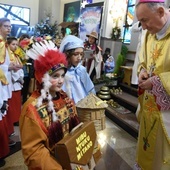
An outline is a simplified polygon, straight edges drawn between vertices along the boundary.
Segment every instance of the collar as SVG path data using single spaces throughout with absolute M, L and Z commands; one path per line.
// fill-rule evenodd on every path
M 164 38 L 164 37 L 166 34 L 167 29 L 170 27 L 170 18 L 168 17 L 167 21 L 163 28 L 157 33 L 156 34 L 157 39 L 159 40 L 163 38 Z
M 69 70 L 71 71 L 76 70 L 78 69 L 81 64 L 80 62 L 76 67 L 72 66 L 71 66 Z
M 3 42 L 1 41 L 6 42 L 6 40 L 1 36 L 3 35 L 0 35 L 0 42 Z

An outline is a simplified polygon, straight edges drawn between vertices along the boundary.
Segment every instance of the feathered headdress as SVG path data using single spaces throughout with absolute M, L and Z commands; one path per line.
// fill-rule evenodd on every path
M 64 68 L 66 73 L 67 67 L 67 61 L 65 55 L 59 51 L 55 45 L 52 41 L 47 41 L 45 40 L 41 42 L 36 42 L 33 44 L 31 49 L 30 49 L 26 52 L 27 56 L 28 56 L 34 60 L 35 77 L 38 82 L 43 85 L 43 88 L 41 90 L 41 96 L 38 98 L 37 107 L 41 106 L 44 99 L 47 99 L 48 101 L 48 110 L 52 112 L 54 122 L 57 118 L 53 107 L 52 97 L 49 92 L 49 88 L 51 87 L 50 78 L 50 77 L 55 71 L 59 69 Z
M 33 47 L 25 53 L 34 60 L 35 77 L 40 84 L 42 83 L 42 79 L 45 73 L 47 73 L 50 75 L 55 71 L 61 68 L 64 68 L 66 72 L 67 64 L 67 63 L 65 55 L 62 53 L 60 53 L 55 45 L 52 41 L 47 41 L 45 40 L 39 43 L 37 42 L 31 46 Z

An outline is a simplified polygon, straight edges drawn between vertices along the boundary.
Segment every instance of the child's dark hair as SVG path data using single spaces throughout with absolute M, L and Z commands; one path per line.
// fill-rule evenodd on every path
M 99 48 L 97 46 L 96 40 L 97 41 L 95 38 L 95 43 L 93 45 L 95 49 L 94 51 L 96 55 L 99 51 Z M 86 41 L 85 46 L 89 48 L 91 45 L 88 41 Z
M 70 59 L 70 58 L 73 54 L 75 51 L 75 49 L 70 49 L 72 50 L 65 51 L 65 52 L 67 59 L 68 63 L 68 67 L 69 69 L 72 65 Z
M 15 41 L 13 40 L 18 41 L 16 37 L 7 37 L 7 43 L 8 45 L 12 43 L 12 41 Z
M 30 39 L 28 38 L 30 38 L 28 34 L 22 34 L 19 38 L 19 42 L 26 38 Z

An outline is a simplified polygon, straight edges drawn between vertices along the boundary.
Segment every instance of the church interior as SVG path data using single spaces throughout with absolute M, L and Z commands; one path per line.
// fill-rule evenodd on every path
M 114 71 L 106 73 L 104 69 L 102 68 L 99 78 L 95 77 L 92 79 L 96 92 L 96 96 L 106 103 L 107 103 L 107 107 L 104 110 L 104 116 L 99 118 L 99 124 L 96 125 L 97 118 L 93 120 L 95 125 L 97 135 L 97 139 L 100 146 L 100 155 L 93 168 L 93 170 L 132 170 L 136 161 L 136 150 L 139 128 L 139 124 L 137 120 L 136 113 L 138 106 L 138 84 L 136 80 L 136 75 L 132 75 L 132 71 L 134 65 L 139 35 L 139 31 L 133 31 L 133 25 L 138 22 L 135 13 L 135 6 L 138 0 L 54 0 L 21 0 L 23 1 L 15 0 L 0 0 L 0 17 L 8 17 L 11 21 L 12 26 L 11 35 L 18 38 L 23 34 L 28 34 L 35 37 L 45 37 L 47 40 L 52 38 L 58 47 L 59 47 L 63 37 L 71 34 L 79 37 L 86 43 L 88 36 L 85 35 L 96 30 L 98 44 L 101 48 L 102 57 L 105 55 L 105 51 L 109 51 L 109 55 L 113 57 L 115 64 Z M 16 142 L 16 144 L 10 147 L 10 152 L 5 158 L 5 165 L 0 168 L 0 170 L 25 170 L 28 168 L 24 163 L 24 159 L 22 155 L 20 133 L 18 123 L 14 127 L 15 134 L 10 138 Z M 166 5 L 170 4 L 170 0 L 166 0 Z M 89 55 L 88 52 L 84 51 L 84 56 Z M 85 64 L 86 68 L 90 67 L 86 62 Z M 104 67 L 105 62 L 102 66 Z

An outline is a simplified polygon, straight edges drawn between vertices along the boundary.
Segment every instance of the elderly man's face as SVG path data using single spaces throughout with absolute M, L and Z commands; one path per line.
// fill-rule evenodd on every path
M 144 3 L 137 6 L 136 11 L 136 15 L 138 19 L 141 23 L 142 27 L 145 31 L 146 28 L 151 34 L 154 34 L 160 31 L 164 25 L 165 23 L 164 18 L 163 20 L 164 12 L 164 11 L 162 7 L 158 8 L 157 10 L 153 10 L 148 7 L 146 3 Z

